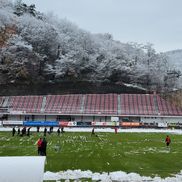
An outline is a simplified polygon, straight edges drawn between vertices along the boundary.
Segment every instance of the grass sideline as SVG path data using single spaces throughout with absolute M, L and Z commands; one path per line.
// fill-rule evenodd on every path
M 52 135 L 47 134 L 48 147 L 47 152 L 47 163 L 45 167 L 46 171 L 58 172 L 58 171 L 71 169 L 72 170 L 77 169 L 86 170 L 90 170 L 94 172 L 107 172 L 116 171 L 135 172 L 145 176 L 157 176 L 166 177 L 171 176 L 179 172 L 182 168 L 182 135 L 170 134 L 172 141 L 169 151 L 166 146 L 164 141 L 167 133 L 120 133 L 116 134 L 112 133 L 96 133 L 97 136 L 91 136 L 91 133 L 85 132 L 67 132 L 58 137 L 56 133 L 50 134 Z M 37 155 L 37 149 L 36 142 L 38 138 L 43 136 L 43 133 L 32 132 L 30 137 L 26 136 L 22 137 L 16 136 L 13 138 L 11 132 L 0 132 L 0 156 L 32 156 Z M 60 151 L 56 150 L 58 145 L 60 147 Z

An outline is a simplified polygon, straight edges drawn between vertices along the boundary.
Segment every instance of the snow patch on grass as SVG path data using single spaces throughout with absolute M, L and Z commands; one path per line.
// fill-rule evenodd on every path
M 164 179 L 157 177 L 151 178 L 153 177 L 140 176 L 139 174 L 135 173 L 128 173 L 121 171 L 112 172 L 108 173 L 105 172 L 101 173 L 93 173 L 92 171 L 86 170 L 88 171 L 74 170 L 69 170 L 65 171 L 62 171 L 55 173 L 48 171 L 44 173 L 44 180 L 76 180 L 85 178 L 90 179 L 94 180 L 92 181 L 111 182 L 113 181 L 118 182 L 160 182 L 181 182 L 182 180 L 182 171 L 181 169 L 180 173 L 173 177 L 168 177 Z

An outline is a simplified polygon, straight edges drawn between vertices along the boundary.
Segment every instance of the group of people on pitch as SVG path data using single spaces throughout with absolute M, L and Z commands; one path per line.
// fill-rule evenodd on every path
M 42 156 L 46 156 L 47 142 L 45 138 L 41 139 L 43 138 L 39 138 L 39 140 L 37 142 L 38 151 L 38 155 Z
M 42 140 L 42 138 L 39 138 L 38 142 L 37 140 L 38 151 L 38 155 L 42 156 L 46 156 L 47 140 L 46 142 L 45 136 Z M 167 135 L 165 139 L 166 146 L 169 147 L 169 146 L 171 142 L 171 140 L 169 136 Z M 95 135 L 95 132 L 93 127 L 92 131 L 92 135 Z

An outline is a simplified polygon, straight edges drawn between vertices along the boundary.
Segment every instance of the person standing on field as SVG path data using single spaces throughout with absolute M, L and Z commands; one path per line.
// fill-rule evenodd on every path
M 45 138 L 43 138 L 41 145 L 41 154 L 42 156 L 46 156 L 47 142 Z
M 167 135 L 165 141 L 167 147 L 170 145 L 171 141 L 170 137 Z
M 18 127 L 17 135 L 19 136 L 20 134 L 20 127 Z
M 66 132 L 64 131 L 64 127 L 61 127 L 61 133 L 62 133 Z
M 14 136 L 16 132 L 15 127 L 13 127 L 12 132 L 12 136 Z
M 39 138 L 39 140 L 37 142 L 38 151 L 38 155 L 42 155 L 42 138 Z
M 59 137 L 60 135 L 60 128 L 58 128 L 57 133 Z
M 95 131 L 93 127 L 91 134 L 91 135 L 95 135 Z
M 46 126 L 44 129 L 44 136 L 46 136 L 47 130 Z
M 115 134 L 119 133 L 118 132 L 118 128 L 116 127 L 113 129 L 115 130 Z
M 30 131 L 31 127 L 30 126 L 27 130 L 27 136 L 30 136 Z

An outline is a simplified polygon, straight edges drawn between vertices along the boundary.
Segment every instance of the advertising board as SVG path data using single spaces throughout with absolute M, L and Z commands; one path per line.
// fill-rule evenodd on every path
M 13 121 L 7 120 L 9 121 L 2 121 L 3 126 L 4 125 L 11 126 L 19 126 L 23 125 L 23 121 Z
M 25 126 L 51 126 L 55 127 L 59 126 L 59 123 L 56 121 L 24 121 L 23 124 Z

